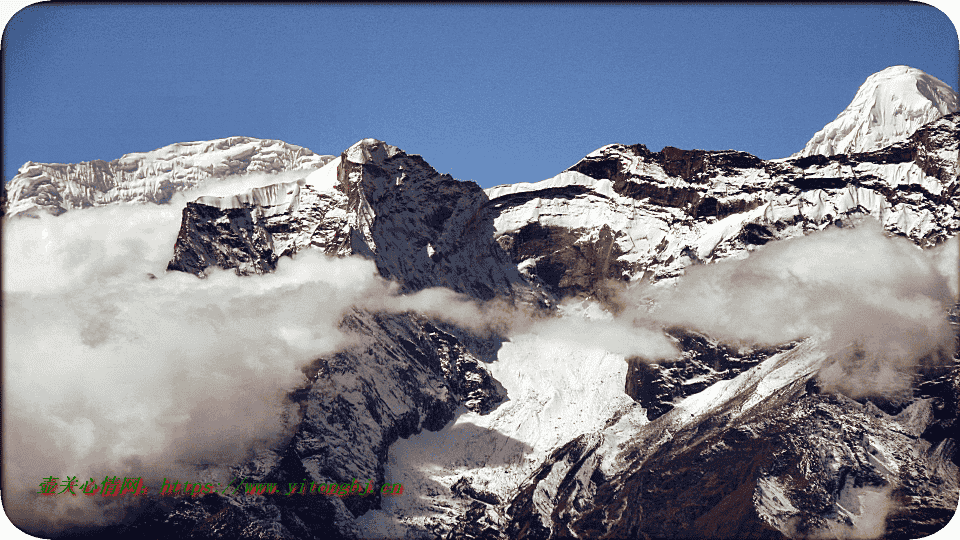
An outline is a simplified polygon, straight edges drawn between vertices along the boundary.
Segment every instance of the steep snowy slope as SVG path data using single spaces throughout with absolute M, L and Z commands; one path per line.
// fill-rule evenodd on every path
M 914 402 L 891 415 L 869 402 L 859 403 L 839 394 L 822 394 L 810 378 L 826 358 L 816 341 L 810 340 L 795 349 L 770 358 L 732 380 L 720 382 L 679 402 L 673 411 L 648 424 L 639 408 L 625 413 L 599 433 L 579 437 L 558 450 L 526 481 L 506 510 L 506 538 L 590 537 L 715 538 L 849 537 L 872 538 L 885 533 L 896 538 L 914 538 L 937 531 L 956 510 L 958 473 L 955 441 L 942 431 L 956 416 L 957 369 L 937 379 L 940 391 L 932 395 L 919 388 Z
M 334 156 L 320 156 L 307 149 L 280 141 L 238 137 L 173 144 L 148 152 L 131 153 L 110 162 L 98 160 L 76 164 L 54 164 L 27 162 L 7 185 L 8 205 L 4 207 L 5 215 L 36 215 L 41 212 L 58 215 L 71 209 L 120 203 L 166 203 L 174 193 L 195 187 L 206 179 L 253 172 L 273 173 L 301 169 L 315 169 L 332 160 Z
M 831 122 L 813 136 L 801 151 L 791 157 L 822 155 L 848 154 L 874 151 L 905 139 L 921 126 L 960 109 L 957 92 L 948 85 L 918 69 L 900 65 L 892 66 L 870 76 L 859 89 L 850 105 Z
M 553 449 L 580 435 L 601 430 L 608 419 L 634 403 L 622 390 L 626 367 L 623 355 L 609 352 L 601 348 L 529 333 L 513 337 L 498 350 L 496 361 L 488 365 L 492 376 L 504 386 L 507 400 L 485 415 L 463 410 L 451 423 L 434 433 L 425 433 L 400 441 L 390 448 L 385 474 L 409 487 L 418 497 L 391 498 L 384 500 L 382 510 L 371 511 L 359 520 L 362 533 L 366 538 L 445 535 L 464 522 L 463 516 L 473 508 L 493 507 L 511 499 L 516 489 L 547 457 Z M 495 523 L 500 521 L 493 512 L 484 518 Z M 567 317 L 576 318 L 587 315 L 583 313 L 566 313 Z

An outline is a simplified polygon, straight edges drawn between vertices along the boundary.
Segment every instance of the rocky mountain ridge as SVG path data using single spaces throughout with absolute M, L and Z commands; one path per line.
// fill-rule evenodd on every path
M 209 196 L 190 204 L 170 268 L 200 274 L 208 266 L 235 268 L 241 273 L 268 271 L 276 258 L 313 245 L 331 254 L 359 254 L 376 259 L 382 276 L 401 281 L 409 291 L 440 285 L 484 299 L 516 290 L 545 290 L 555 299 L 572 294 L 594 295 L 603 280 L 657 280 L 679 276 L 685 266 L 744 255 L 755 246 L 867 216 L 878 218 L 887 230 L 926 246 L 936 245 L 960 229 L 956 152 L 958 114 L 951 114 L 919 129 L 911 138 L 881 150 L 861 154 L 765 161 L 742 152 L 685 151 L 668 147 L 654 154 L 642 146 L 610 145 L 597 150 L 558 176 L 538 183 L 501 186 L 481 191 L 475 184 L 456 181 L 431 169 L 422 159 L 370 138 L 358 143 L 337 160 L 300 182 L 253 190 L 230 204 Z M 227 240 L 228 236 L 194 233 L 195 238 L 221 238 L 231 246 L 202 246 L 190 240 L 191 230 L 202 223 L 226 219 L 232 231 L 245 231 L 247 240 Z M 493 289 L 478 278 L 466 281 L 474 271 L 462 258 L 470 249 L 469 258 L 498 261 Z M 348 156 L 378 155 L 384 158 L 354 163 Z M 210 249 L 224 253 L 220 256 L 199 254 Z M 247 269 L 248 259 L 263 261 Z
M 316 155 L 309 149 L 279 141 L 244 137 L 231 137 L 215 140 L 172 144 L 152 151 L 131 153 L 111 161 L 96 160 L 77 164 L 42 163 L 28 162 L 19 169 L 19 173 L 5 186 L 7 201 L 3 206 L 5 216 L 36 216 L 42 213 L 59 215 L 71 209 L 122 203 L 137 204 L 150 203 L 163 204 L 170 200 L 174 193 L 194 188 L 207 179 L 221 179 L 228 176 L 252 172 L 273 173 L 291 170 L 309 170 L 317 168 L 332 160 L 333 156 Z

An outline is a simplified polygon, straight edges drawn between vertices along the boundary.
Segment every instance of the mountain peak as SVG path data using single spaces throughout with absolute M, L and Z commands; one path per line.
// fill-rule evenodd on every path
M 384 142 L 373 138 L 365 138 L 353 145 L 344 152 L 346 159 L 354 163 L 360 164 L 369 163 L 381 163 L 386 159 L 400 153 L 400 149 Z
M 801 157 L 813 155 L 831 155 L 874 151 L 907 138 L 919 127 L 943 116 L 960 110 L 960 100 L 956 91 L 940 80 L 918 69 L 902 65 L 889 67 L 868 77 L 858 90 L 852 102 L 835 119 L 814 135 L 802 150 L 790 157 Z

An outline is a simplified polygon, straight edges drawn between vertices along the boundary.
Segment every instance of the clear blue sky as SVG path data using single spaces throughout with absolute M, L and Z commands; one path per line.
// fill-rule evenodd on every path
M 801 149 L 807 140 L 845 107 L 866 77 L 891 65 L 906 64 L 923 70 L 958 88 L 958 41 L 955 27 L 944 13 L 926 5 L 846 6 L 567 5 L 477 6 L 254 6 L 55 6 L 39 4 L 23 9 L 10 20 L 3 35 L 3 175 L 8 180 L 25 161 L 69 162 L 119 158 L 124 153 L 149 150 L 172 143 L 240 135 L 277 139 L 335 155 L 363 137 L 374 137 L 421 155 L 439 171 L 488 186 L 550 178 L 596 148 L 609 143 L 643 143 L 655 151 L 666 145 L 687 149 L 739 149 L 764 158 L 783 157 Z

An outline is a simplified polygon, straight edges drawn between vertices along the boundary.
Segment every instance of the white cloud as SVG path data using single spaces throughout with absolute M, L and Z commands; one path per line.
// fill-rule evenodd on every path
M 729 260 L 710 265 L 690 267 L 674 287 L 633 290 L 631 303 L 638 306 L 643 298 L 653 298 L 656 306 L 649 315 L 666 325 L 680 325 L 697 329 L 732 343 L 778 344 L 813 335 L 826 337 L 834 357 L 820 374 L 822 384 L 853 396 L 896 393 L 906 389 L 916 364 L 927 355 L 953 355 L 954 333 L 946 319 L 946 310 L 956 302 L 958 240 L 954 238 L 936 250 L 924 251 L 902 237 L 888 238 L 877 222 L 869 221 L 855 228 L 825 230 L 802 237 L 767 244 L 742 260 Z
M 4 375 L 5 497 L 21 492 L 12 514 L 40 504 L 84 504 L 64 496 L 37 501 L 35 492 L 43 477 L 122 475 L 147 476 L 154 482 L 189 463 L 232 465 L 254 448 L 277 441 L 290 426 L 283 421 L 289 410 L 284 395 L 306 381 L 300 369 L 316 357 L 336 351 L 346 339 L 337 328 L 344 311 L 370 293 L 388 289 L 371 262 L 357 259 L 330 259 L 318 253 L 305 253 L 295 261 L 282 260 L 275 274 L 241 278 L 229 271 L 213 272 L 208 279 L 163 270 L 172 248 L 180 215 L 171 209 L 159 207 L 124 208 L 115 207 L 70 212 L 58 218 L 11 221 L 5 230 L 3 319 Z M 94 520 L 100 512 L 86 512 Z

